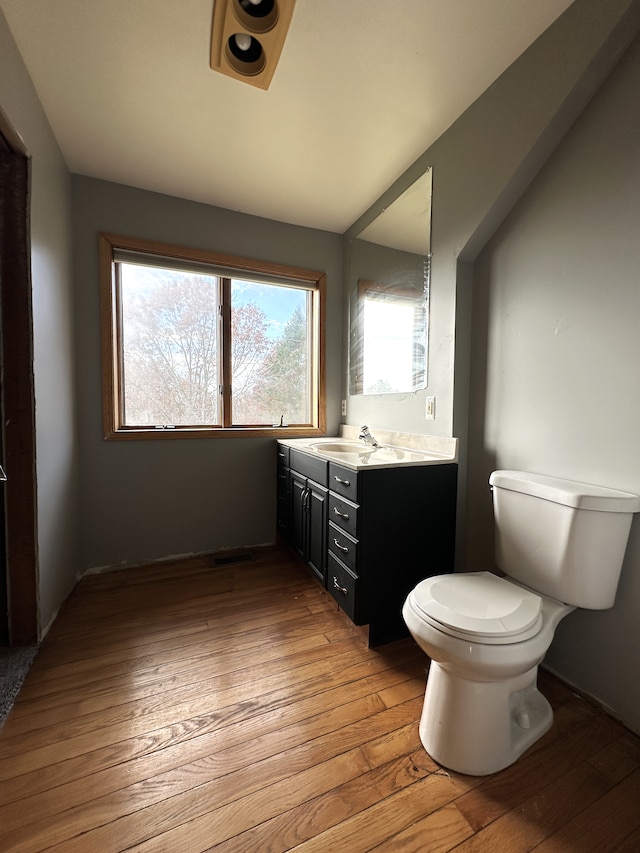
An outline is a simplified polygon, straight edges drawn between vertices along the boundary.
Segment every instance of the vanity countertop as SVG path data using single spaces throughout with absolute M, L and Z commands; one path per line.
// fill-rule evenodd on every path
M 325 459 L 355 470 L 380 468 L 450 464 L 458 462 L 458 438 L 452 438 L 378 430 L 371 427 L 371 432 L 378 443 L 377 447 L 370 446 L 357 438 L 361 428 L 349 425 L 341 425 L 338 436 L 318 438 L 279 439 L 279 443 L 287 447 Z

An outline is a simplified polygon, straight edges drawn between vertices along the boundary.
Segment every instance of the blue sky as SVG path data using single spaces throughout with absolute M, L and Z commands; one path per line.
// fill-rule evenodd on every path
M 304 310 L 308 291 L 281 286 L 268 285 L 252 282 L 233 279 L 233 286 L 234 304 L 246 304 L 253 302 L 263 309 L 267 315 L 268 336 L 274 339 L 280 337 L 287 322 L 299 304 Z

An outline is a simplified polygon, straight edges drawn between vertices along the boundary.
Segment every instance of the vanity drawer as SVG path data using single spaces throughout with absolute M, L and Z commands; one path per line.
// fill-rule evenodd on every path
M 290 470 L 282 465 L 278 465 L 277 476 L 277 489 L 278 499 L 290 492 Z
M 309 454 L 290 449 L 290 467 L 303 476 L 323 486 L 327 486 L 328 473 L 328 464 L 326 460 Z
M 329 520 L 344 531 L 355 538 L 357 538 L 357 520 L 358 506 L 338 496 L 332 492 L 329 493 Z
M 289 466 L 290 458 L 290 448 L 286 446 L 277 443 L 277 460 L 279 465 Z
M 357 541 L 330 522 L 328 533 L 328 545 L 329 551 L 350 569 L 355 572 L 357 565 Z
M 345 566 L 329 552 L 328 577 L 327 586 L 330 593 L 349 617 L 356 624 L 362 624 L 359 613 L 358 600 L 358 589 L 359 579 Z
M 358 491 L 358 476 L 357 471 L 340 466 L 334 463 L 329 463 L 329 488 L 336 493 L 357 503 Z

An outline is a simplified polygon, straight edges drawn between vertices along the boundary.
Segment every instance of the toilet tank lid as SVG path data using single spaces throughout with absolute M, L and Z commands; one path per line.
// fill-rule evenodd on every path
M 640 496 L 622 491 L 545 475 L 509 470 L 497 470 L 490 475 L 489 482 L 494 487 L 520 492 L 564 505 L 581 509 L 609 512 L 635 513 L 640 511 Z

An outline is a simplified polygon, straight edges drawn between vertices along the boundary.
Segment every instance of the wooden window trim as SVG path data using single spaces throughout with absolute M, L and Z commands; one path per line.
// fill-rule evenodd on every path
M 245 258 L 144 239 L 101 232 L 98 237 L 101 323 L 103 436 L 105 440 L 175 440 L 197 438 L 268 437 L 311 437 L 326 434 L 326 366 L 325 349 L 326 275 L 321 272 L 265 261 Z M 117 250 L 136 251 L 160 258 L 164 256 L 181 261 L 209 264 L 238 274 L 249 273 L 301 284 L 311 290 L 313 303 L 313 360 L 317 368 L 313 372 L 312 403 L 312 426 L 292 427 L 211 427 L 159 429 L 152 427 L 131 428 L 120 425 L 120 402 L 121 348 L 114 255 Z

